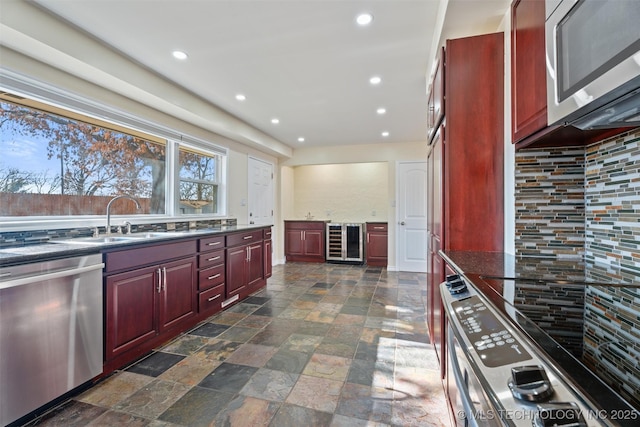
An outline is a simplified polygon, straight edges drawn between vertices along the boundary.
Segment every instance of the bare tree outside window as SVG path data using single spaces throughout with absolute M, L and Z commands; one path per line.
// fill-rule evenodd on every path
M 165 145 L 104 127 L 5 101 L 0 101 L 0 216 L 75 215 L 104 214 L 106 204 L 111 197 L 125 193 L 140 199 L 143 204 L 143 211 L 138 213 L 124 203 L 120 209 L 130 209 L 119 214 L 143 213 L 148 214 L 165 214 Z
M 218 156 L 191 150 L 185 147 L 180 147 L 179 152 L 179 181 L 180 212 L 184 214 L 217 213 L 218 205 L 218 170 L 219 160 Z

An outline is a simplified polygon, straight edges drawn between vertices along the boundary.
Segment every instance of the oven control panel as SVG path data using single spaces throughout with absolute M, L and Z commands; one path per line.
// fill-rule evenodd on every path
M 532 357 L 495 316 L 480 299 L 476 294 L 463 299 L 452 302 L 452 307 L 461 325 L 464 333 L 475 350 L 483 364 L 488 367 L 497 367 L 530 360 Z

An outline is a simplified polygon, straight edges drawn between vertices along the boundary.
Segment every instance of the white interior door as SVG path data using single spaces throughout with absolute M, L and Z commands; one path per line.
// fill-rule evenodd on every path
M 398 223 L 396 228 L 397 244 L 396 264 L 399 271 L 422 272 L 427 272 L 428 260 L 427 207 L 426 197 L 427 185 L 427 162 L 398 162 L 396 172 L 397 192 L 396 203 L 396 216 Z
M 264 161 L 255 158 L 249 157 L 249 185 L 248 194 L 249 224 L 274 224 L 273 215 L 274 198 L 273 185 L 273 165 Z

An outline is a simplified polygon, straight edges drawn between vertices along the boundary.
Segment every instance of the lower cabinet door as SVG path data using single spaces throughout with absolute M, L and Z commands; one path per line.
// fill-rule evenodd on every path
M 227 249 L 226 258 L 226 299 L 242 291 L 247 284 L 247 278 L 246 265 L 248 257 L 247 246 L 243 246 Z
M 106 277 L 106 308 L 105 315 L 106 319 L 105 355 L 107 360 L 137 346 L 147 340 L 156 336 L 158 329 L 157 318 L 157 307 L 159 278 L 157 273 L 158 267 L 149 267 Z
M 196 273 L 196 259 L 193 257 L 186 259 L 180 260 L 169 263 L 163 264 L 160 269 L 162 277 L 160 299 L 159 319 L 160 331 L 169 328 L 182 321 L 196 314 L 198 301 Z
M 272 240 L 264 240 L 264 275 L 265 279 L 272 276 Z
M 248 245 L 249 257 L 247 261 L 248 276 L 248 286 L 252 287 L 259 282 L 263 280 L 264 276 L 264 257 L 263 242 L 256 244 Z

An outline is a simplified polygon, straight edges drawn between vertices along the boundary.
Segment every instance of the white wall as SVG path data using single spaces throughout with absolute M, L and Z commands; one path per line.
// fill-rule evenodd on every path
M 336 222 L 348 222 L 387 221 L 388 215 L 387 203 L 388 199 L 388 162 L 376 162 L 374 163 L 357 163 L 298 166 L 294 168 L 294 209 L 293 218 L 285 219 L 300 219 L 309 214 L 316 219 L 324 219 Z
M 314 165 L 333 165 L 334 169 L 344 175 L 352 174 L 359 168 L 358 164 L 363 163 L 372 164 L 379 163 L 379 166 L 368 166 L 374 168 L 386 168 L 386 190 L 384 184 L 382 177 L 378 189 L 372 189 L 367 185 L 367 190 L 362 192 L 362 197 L 371 192 L 368 196 L 376 199 L 376 217 L 371 216 L 372 207 L 361 210 L 363 218 L 347 218 L 347 213 L 342 214 L 346 220 L 370 221 L 385 218 L 388 224 L 390 246 L 396 242 L 396 214 L 395 209 L 396 161 L 426 161 L 427 146 L 425 141 L 396 144 L 369 144 L 341 147 L 320 147 L 299 148 L 294 150 L 293 157 L 283 162 L 280 170 L 281 178 L 281 211 L 282 219 L 294 219 L 303 218 L 312 206 L 320 213 L 311 213 L 318 219 L 325 219 L 326 211 L 320 204 L 310 205 L 305 212 L 303 203 L 311 203 L 299 201 L 295 198 L 298 185 L 298 177 L 295 171 L 296 167 Z M 323 168 L 303 170 L 301 174 L 305 184 L 299 183 L 306 189 L 320 188 L 327 187 L 320 178 L 312 179 L 313 175 Z M 390 247 L 388 265 L 390 270 L 395 269 L 395 247 Z M 281 260 L 285 259 L 282 245 L 282 252 L 275 254 L 275 258 Z M 337 165 L 343 165 L 345 168 L 338 168 Z M 328 219 L 338 221 L 337 217 Z

